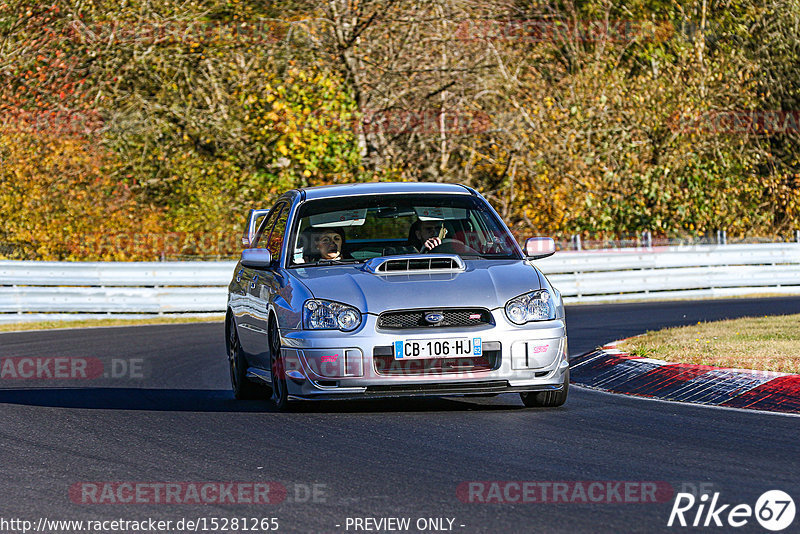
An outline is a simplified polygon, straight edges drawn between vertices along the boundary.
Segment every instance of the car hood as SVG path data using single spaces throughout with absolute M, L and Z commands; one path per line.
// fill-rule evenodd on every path
M 421 308 L 466 307 L 479 307 L 491 309 L 503 307 L 508 300 L 521 294 L 542 288 L 538 270 L 530 264 L 521 260 L 465 260 L 466 271 L 450 273 L 375 274 L 362 270 L 362 265 L 344 265 L 293 269 L 292 273 L 309 289 L 315 298 L 332 300 L 356 306 L 364 313 L 378 314 L 387 310 Z

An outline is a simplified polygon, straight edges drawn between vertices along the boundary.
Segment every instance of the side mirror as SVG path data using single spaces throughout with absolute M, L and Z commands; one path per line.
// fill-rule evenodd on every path
M 241 264 L 246 267 L 257 269 L 265 269 L 270 267 L 272 260 L 270 251 L 268 249 L 258 248 L 246 249 L 241 252 Z
M 261 220 L 264 217 L 269 213 L 269 209 L 251 209 L 248 214 L 248 218 L 242 237 L 242 243 L 245 248 L 251 246 L 253 240 Z
M 549 237 L 533 237 L 527 239 L 524 248 L 525 255 L 530 259 L 540 259 L 548 257 L 555 253 L 555 243 L 553 239 Z

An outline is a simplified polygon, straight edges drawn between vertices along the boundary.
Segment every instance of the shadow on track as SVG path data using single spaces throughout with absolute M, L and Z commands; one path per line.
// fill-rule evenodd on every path
M 110 388 L 17 388 L 13 389 L 0 389 L 0 404 L 11 404 L 46 407 L 85 409 L 162 411 L 186 412 L 214 412 L 277 413 L 276 409 L 270 400 L 236 401 L 229 390 Z M 493 398 L 480 398 L 465 399 L 437 397 L 381 399 L 341 401 L 304 402 L 291 405 L 294 413 L 371 413 L 394 412 L 481 411 L 510 411 L 526 409 L 521 404 L 517 395 L 506 395 Z

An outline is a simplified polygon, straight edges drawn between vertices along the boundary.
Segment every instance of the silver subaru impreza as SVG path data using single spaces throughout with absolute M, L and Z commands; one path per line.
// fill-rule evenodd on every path
M 552 255 L 556 248 L 551 238 L 529 238 L 521 249 L 497 213 L 479 193 L 464 185 L 429 183 L 372 183 L 296 189 L 283 194 L 270 210 L 251 210 L 242 239 L 245 246 L 229 287 L 226 322 L 226 343 L 233 391 L 237 399 L 262 397 L 269 389 L 278 408 L 287 409 L 293 401 L 436 395 L 487 395 L 518 391 L 525 406 L 560 406 L 567 400 L 569 373 L 565 316 L 561 295 L 531 261 Z

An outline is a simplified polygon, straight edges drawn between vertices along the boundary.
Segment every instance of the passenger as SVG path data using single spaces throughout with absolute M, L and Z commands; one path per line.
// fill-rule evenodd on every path
M 315 228 L 311 227 L 304 231 L 305 243 L 304 261 L 307 263 L 312 263 L 322 260 L 340 260 L 343 256 L 343 249 L 345 242 L 345 237 L 343 229 L 338 227 L 326 228 Z
M 442 244 L 442 239 L 440 236 L 443 229 L 443 222 L 432 220 L 418 220 L 411 226 L 409 244 L 413 246 L 420 252 L 428 252 Z

